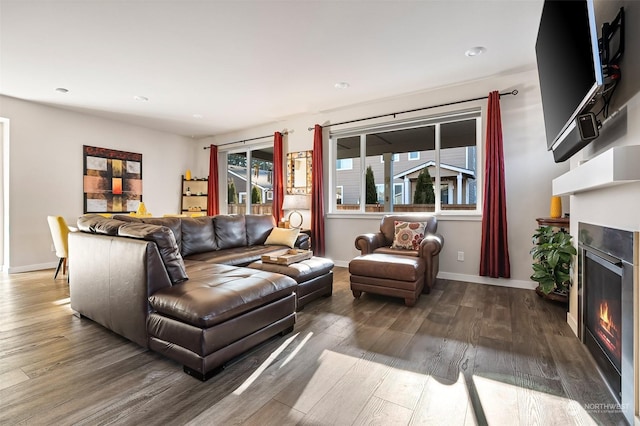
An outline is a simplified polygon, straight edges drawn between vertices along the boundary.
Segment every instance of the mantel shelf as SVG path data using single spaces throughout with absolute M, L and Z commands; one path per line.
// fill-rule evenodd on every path
M 614 147 L 604 152 L 553 180 L 552 185 L 553 195 L 561 196 L 594 190 L 601 188 L 640 181 L 640 145 Z

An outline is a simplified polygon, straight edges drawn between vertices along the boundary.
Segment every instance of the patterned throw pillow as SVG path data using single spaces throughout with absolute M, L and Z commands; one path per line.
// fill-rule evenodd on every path
M 419 247 L 421 242 L 424 238 L 425 228 L 425 223 L 417 222 L 413 222 L 395 221 L 394 242 L 393 240 L 392 248 L 396 248 L 417 250 Z

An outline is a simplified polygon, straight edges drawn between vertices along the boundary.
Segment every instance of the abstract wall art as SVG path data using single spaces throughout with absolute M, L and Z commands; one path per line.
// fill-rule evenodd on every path
M 137 210 L 139 204 L 142 200 L 142 154 L 120 151 L 110 149 L 88 146 L 83 146 L 84 164 L 83 188 L 84 194 L 84 213 L 113 213 L 132 212 Z

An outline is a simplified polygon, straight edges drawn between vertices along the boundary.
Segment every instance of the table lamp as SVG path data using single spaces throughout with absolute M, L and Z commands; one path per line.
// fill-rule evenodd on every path
M 303 217 L 299 210 L 310 210 L 310 198 L 308 195 L 300 194 L 288 194 L 284 196 L 282 210 L 289 210 L 290 212 L 287 219 L 291 227 L 296 228 L 301 228 L 303 221 Z M 293 216 L 295 215 L 297 220 L 294 224 L 293 220 Z

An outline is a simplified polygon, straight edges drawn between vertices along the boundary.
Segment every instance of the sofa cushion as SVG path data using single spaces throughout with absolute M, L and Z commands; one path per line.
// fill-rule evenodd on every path
M 121 225 L 118 231 L 119 236 L 142 239 L 154 242 L 157 246 L 162 259 L 170 279 L 173 284 L 182 282 L 188 279 L 182 257 L 180 253 L 173 233 L 168 227 L 150 224 L 130 222 Z
M 265 242 L 265 245 L 279 245 L 286 246 L 292 248 L 294 247 L 299 233 L 299 228 L 284 229 L 286 228 L 273 228 L 270 233 Z
M 275 220 L 272 215 L 246 215 L 245 217 L 247 241 L 247 245 L 251 246 L 256 245 L 263 245 L 269 234 L 276 225 Z
M 291 278 L 281 275 L 252 269 L 205 263 L 199 265 L 189 266 L 190 281 L 169 288 L 161 289 L 149 297 L 149 302 L 156 311 L 164 315 L 201 328 L 208 328 L 271 302 L 288 296 L 295 292 L 296 282 Z
M 419 248 L 420 244 L 424 238 L 425 232 L 425 223 L 421 222 L 413 222 L 399 221 L 395 220 L 395 233 L 392 248 L 416 250 Z
M 191 255 L 185 258 L 185 260 L 205 262 L 229 265 L 238 266 L 245 266 L 260 259 L 262 255 L 270 254 L 275 252 L 287 250 L 285 246 L 269 246 L 260 245 L 256 246 L 247 246 L 221 250 L 200 253 Z
M 116 219 L 106 218 L 98 214 L 94 215 L 88 215 L 82 216 L 78 219 L 77 223 L 79 231 L 113 236 L 117 235 L 118 228 L 125 223 Z
M 246 246 L 247 244 L 247 238 L 245 220 L 245 216 L 241 215 L 218 215 L 213 218 L 216 240 L 219 249 L 225 249 Z
M 216 241 L 212 217 L 206 215 L 205 217 L 187 218 L 181 218 L 181 225 L 182 243 L 181 252 L 184 258 L 192 254 L 217 250 L 218 248 Z
M 168 227 L 173 233 L 180 252 L 182 252 L 182 233 L 181 229 L 182 227 L 180 218 L 170 217 L 164 217 L 162 218 L 141 218 L 142 222 L 145 223 Z
M 112 218 L 126 222 L 131 222 L 142 223 L 142 219 L 138 217 L 127 214 L 117 214 L 112 216 Z

